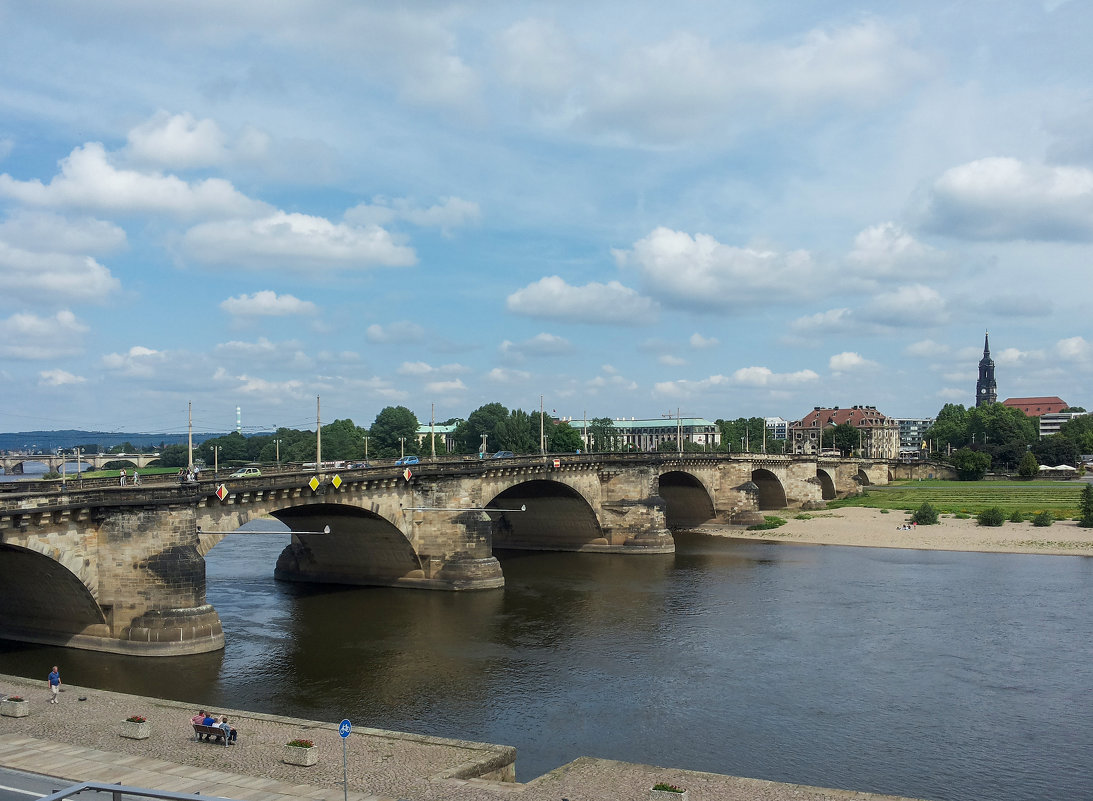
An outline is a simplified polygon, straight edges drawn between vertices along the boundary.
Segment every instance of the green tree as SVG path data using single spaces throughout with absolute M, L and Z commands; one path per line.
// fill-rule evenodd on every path
M 381 458 L 397 457 L 402 453 L 412 454 L 417 452 L 417 440 L 416 436 L 419 424 L 415 414 L 404 406 L 393 407 L 387 406 L 378 413 L 370 429 L 370 453 Z
M 1073 442 L 1076 446 L 1079 453 L 1093 453 L 1093 415 L 1083 415 L 1071 419 L 1061 426 L 1058 435 Z
M 944 405 L 935 418 L 934 422 L 926 433 L 926 438 L 935 442 L 938 452 L 944 452 L 951 448 L 958 449 L 968 444 L 968 411 L 963 405 L 950 403 Z
M 859 449 L 861 438 L 859 430 L 847 421 L 832 427 L 824 429 L 822 436 L 822 447 L 827 449 L 834 448 L 844 455 L 848 455 Z
M 492 448 L 494 441 L 494 434 L 499 424 L 509 416 L 508 410 L 501 403 L 491 403 L 482 406 L 472 412 L 465 421 L 458 424 L 454 436 L 460 453 L 478 453 L 481 448 L 482 436 L 487 435 L 487 449 Z
M 619 450 L 619 438 L 612 419 L 607 417 L 601 417 L 590 420 L 588 424 L 588 434 L 590 441 L 589 450 L 596 452 L 607 452 Z
M 550 451 L 556 453 L 573 453 L 582 448 L 583 444 L 580 431 L 574 428 L 566 421 L 555 425 L 550 434 Z
M 508 450 L 518 454 L 527 454 L 539 451 L 538 412 L 535 418 L 534 433 L 532 429 L 532 418 L 527 412 L 514 408 L 507 417 L 498 422 L 491 443 L 492 451 Z
M 1032 445 L 1032 452 L 1040 463 L 1050 466 L 1065 464 L 1073 466 L 1077 464 L 1079 457 L 1078 445 L 1071 439 L 1061 433 L 1057 433 L 1040 440 Z
M 1030 451 L 1026 451 L 1021 460 L 1018 470 L 1018 474 L 1022 477 L 1028 479 L 1035 478 L 1039 473 L 1039 464 L 1034 454 Z
M 354 424 L 351 419 L 339 419 L 322 427 L 322 453 L 324 461 L 333 460 L 348 460 L 363 457 L 363 438 L 366 432 Z M 415 438 L 414 442 L 415 448 L 417 443 Z
M 938 523 L 939 516 L 937 510 L 930 503 L 923 503 L 916 509 L 912 515 L 912 521 L 919 525 L 934 525 Z
M 741 418 L 731 420 L 719 419 L 715 421 L 721 431 L 721 449 L 727 452 L 736 452 L 746 450 L 754 453 L 762 451 L 766 427 L 765 419 L 761 417 Z M 767 438 L 767 452 L 772 454 L 772 440 Z
M 988 454 L 965 447 L 958 450 L 952 454 L 951 461 L 958 474 L 960 480 L 974 481 L 982 479 L 991 465 L 991 459 Z
M 1081 493 L 1080 500 L 1080 509 L 1081 513 L 1078 525 L 1082 527 L 1093 528 L 1093 483 L 1087 482 Z

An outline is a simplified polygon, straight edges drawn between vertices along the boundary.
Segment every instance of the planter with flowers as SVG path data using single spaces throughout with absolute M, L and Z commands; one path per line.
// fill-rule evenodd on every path
M 11 717 L 23 717 L 28 715 L 29 711 L 29 703 L 19 696 L 10 696 L 0 701 L 0 715 Z
M 672 784 L 664 783 L 658 783 L 650 790 L 650 801 L 688 801 L 688 791 Z
M 283 761 L 287 764 L 302 766 L 311 766 L 317 763 L 318 749 L 314 747 L 313 740 L 296 739 L 287 743 L 284 748 Z
M 122 723 L 120 735 L 130 739 L 145 739 L 149 737 L 150 733 L 150 725 L 144 716 L 134 715 L 125 719 Z

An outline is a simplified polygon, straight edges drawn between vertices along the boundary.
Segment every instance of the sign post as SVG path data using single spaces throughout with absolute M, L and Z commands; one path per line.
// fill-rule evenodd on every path
M 353 727 L 349 719 L 344 719 L 339 725 L 339 733 L 343 743 L 343 775 L 344 797 L 347 801 L 348 793 L 347 764 L 347 739 Z

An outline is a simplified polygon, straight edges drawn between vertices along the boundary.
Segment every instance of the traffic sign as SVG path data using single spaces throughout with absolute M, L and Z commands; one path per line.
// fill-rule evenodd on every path
M 342 738 L 347 738 L 351 732 L 352 726 L 350 720 L 344 719 L 339 726 L 339 733 Z
M 308 483 L 308 485 L 313 491 L 317 490 L 317 489 L 320 484 L 318 478 L 313 476 Z
M 409 482 L 413 474 L 409 468 L 406 468 L 403 473 L 404 479 Z
M 335 474 L 331 481 L 331 483 L 334 487 L 336 489 L 340 488 L 341 483 L 343 483 L 342 480 L 338 474 Z
M 560 459 L 556 458 L 553 461 L 553 467 L 556 468 L 560 468 Z
M 219 500 L 223 501 L 229 494 L 227 489 L 224 484 L 220 484 L 217 489 L 215 493 Z

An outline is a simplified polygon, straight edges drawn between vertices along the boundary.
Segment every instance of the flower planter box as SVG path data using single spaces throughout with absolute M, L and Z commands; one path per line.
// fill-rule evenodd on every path
M 650 789 L 650 801 L 688 801 L 688 791 L 684 790 L 681 792 L 668 791 L 666 790 Z
M 120 736 L 131 739 L 145 739 L 149 737 L 150 733 L 150 725 L 147 721 L 141 722 L 123 721 L 121 725 Z
M 283 762 L 293 765 L 302 766 L 311 766 L 317 763 L 318 753 L 318 749 L 314 747 L 305 747 L 285 745 L 283 755 Z
M 11 717 L 23 717 L 28 715 L 29 711 L 29 703 L 25 701 L 14 701 L 6 699 L 0 702 L 0 715 Z

